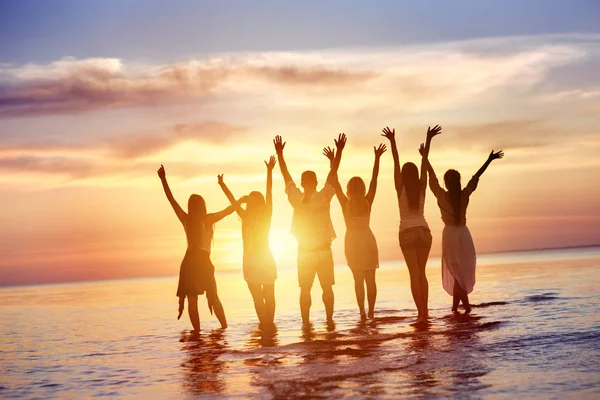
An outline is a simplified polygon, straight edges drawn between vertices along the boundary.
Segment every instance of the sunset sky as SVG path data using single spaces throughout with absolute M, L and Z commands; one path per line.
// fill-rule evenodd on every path
M 467 218 L 478 252 L 600 244 L 600 4 L 596 1 L 428 1 L 414 2 L 380 1 L 278 2 L 220 1 L 21 1 L 0 1 L 0 285 L 177 274 L 185 249 L 184 232 L 164 196 L 156 170 L 163 163 L 175 197 L 185 209 L 190 193 L 204 195 L 210 212 L 228 205 L 215 176 L 221 173 L 236 196 L 265 188 L 265 161 L 274 151 L 271 139 L 278 133 L 285 139 L 287 164 L 297 182 L 302 171 L 313 168 L 324 183 L 329 164 L 320 151 L 343 131 L 349 138 L 339 174 L 343 187 L 354 174 L 369 180 L 373 161 L 373 146 L 387 140 L 379 135 L 384 126 L 396 127 L 401 162 L 420 160 L 417 150 L 429 125 L 441 124 L 444 133 L 434 139 L 430 158 L 440 177 L 448 167 L 460 170 L 464 182 L 482 165 L 490 150 L 504 150 L 506 158 L 492 163 L 471 200 Z M 397 237 L 399 219 L 392 179 L 392 159 L 389 151 L 384 155 L 372 221 L 382 260 L 401 258 Z M 290 231 L 291 214 L 278 166 L 275 170 L 272 248 L 280 268 L 293 266 L 297 249 Z M 212 254 L 217 270 L 241 270 L 241 232 L 239 219 L 233 215 L 217 225 Z M 440 255 L 442 222 L 433 195 L 429 191 L 425 214 L 434 235 L 433 255 Z M 337 262 L 344 263 L 343 247 L 344 225 L 338 202 L 334 199 L 331 210 L 338 237 L 333 247 Z

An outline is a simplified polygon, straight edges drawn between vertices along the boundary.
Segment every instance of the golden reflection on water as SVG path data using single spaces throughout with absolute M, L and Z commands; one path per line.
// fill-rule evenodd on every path
M 182 386 L 188 392 L 193 395 L 212 393 L 216 394 L 221 392 L 226 388 L 223 374 L 226 370 L 225 362 L 220 358 L 227 350 L 227 346 L 222 330 L 216 330 L 208 335 L 201 335 L 197 333 L 182 333 L 180 340 L 183 344 L 181 349 L 185 354 L 181 367 L 183 374 L 183 381 Z

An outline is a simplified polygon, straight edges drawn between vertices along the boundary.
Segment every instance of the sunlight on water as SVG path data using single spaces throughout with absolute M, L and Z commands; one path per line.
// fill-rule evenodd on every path
M 351 273 L 347 267 L 336 267 L 336 326 L 327 328 L 318 285 L 313 289 L 312 325 L 302 328 L 299 323 L 298 294 L 295 268 L 280 268 L 277 284 L 276 331 L 259 331 L 251 299 L 240 272 L 216 274 L 220 293 L 230 325 L 224 332 L 201 298 L 201 335 L 193 335 L 188 319 L 177 320 L 176 277 L 168 278 L 8 288 L 0 290 L 1 333 L 0 397 L 56 397 L 131 396 L 143 398 L 177 398 L 185 395 L 259 397 L 335 397 L 350 396 L 394 398 L 418 395 L 433 396 L 518 397 L 572 396 L 592 399 L 600 394 L 598 359 L 600 355 L 599 273 L 600 249 L 587 249 L 491 255 L 480 257 L 476 287 L 471 300 L 475 304 L 472 315 L 455 317 L 450 312 L 451 299 L 441 288 L 438 262 L 432 258 L 429 270 L 431 320 L 429 324 L 415 324 L 415 312 L 409 288 L 407 271 L 402 262 L 383 263 L 378 272 L 378 311 L 374 320 L 360 321 L 355 303 Z

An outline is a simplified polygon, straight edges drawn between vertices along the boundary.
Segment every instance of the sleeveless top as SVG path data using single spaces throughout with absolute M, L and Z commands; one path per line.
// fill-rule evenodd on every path
M 429 228 L 424 216 L 425 193 L 420 191 L 419 205 L 418 209 L 411 209 L 409 205 L 408 198 L 406 194 L 406 190 L 403 190 L 401 195 L 398 200 L 400 215 L 400 223 L 399 230 L 400 232 L 413 227 L 422 227 Z

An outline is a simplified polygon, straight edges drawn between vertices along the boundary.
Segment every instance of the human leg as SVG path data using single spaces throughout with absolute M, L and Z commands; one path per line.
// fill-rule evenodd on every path
M 200 331 L 200 324 L 198 308 L 198 295 L 187 295 L 188 303 L 188 312 L 190 320 L 195 331 Z
M 417 258 L 418 270 L 419 280 L 418 278 L 419 286 L 419 291 L 420 295 L 421 307 L 422 316 L 428 316 L 428 281 L 426 275 L 426 268 L 427 262 L 431 247 L 431 244 L 427 247 L 422 247 L 417 249 Z
M 364 287 L 365 283 L 365 271 L 356 269 L 351 269 L 353 275 L 354 281 L 354 285 L 356 298 L 359 309 L 360 314 L 362 318 L 365 318 L 366 316 L 364 305 L 365 295 L 365 291 Z
M 264 323 L 267 319 L 266 316 L 266 312 L 265 303 L 263 297 L 263 293 L 261 285 L 250 283 L 248 282 L 247 284 L 253 299 L 255 310 L 260 323 Z
M 377 294 L 377 288 L 375 279 L 376 269 L 372 269 L 374 270 L 369 270 L 365 271 L 365 279 L 367 290 L 367 296 L 369 309 L 368 316 L 370 318 L 374 318 L 374 310 Z
M 411 292 L 414 301 L 418 311 L 418 316 L 421 316 L 423 314 L 423 310 L 421 290 L 419 268 L 418 260 L 417 256 L 417 252 L 415 248 L 411 248 L 407 246 L 403 246 L 401 249 L 406 263 L 409 271 Z
M 267 322 L 272 324 L 274 321 L 274 316 L 276 305 L 274 290 L 274 283 L 269 285 L 263 285 L 263 289 L 262 287 L 266 314 L 266 318 Z

